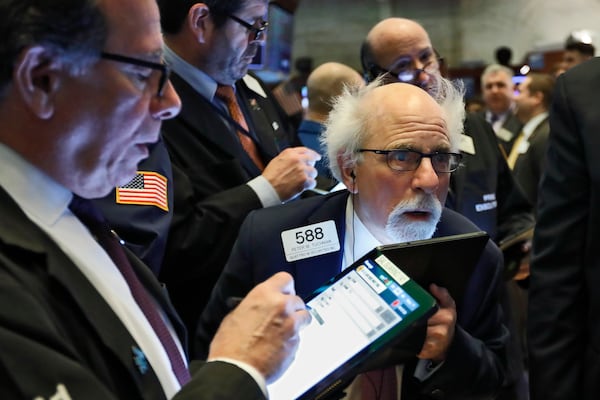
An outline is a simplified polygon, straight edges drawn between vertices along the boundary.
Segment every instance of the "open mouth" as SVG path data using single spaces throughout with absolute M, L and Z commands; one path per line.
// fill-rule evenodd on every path
M 412 210 L 414 211 L 408 211 L 404 212 L 404 214 L 410 217 L 420 219 L 425 219 L 430 217 L 431 213 L 428 211 L 416 210 Z

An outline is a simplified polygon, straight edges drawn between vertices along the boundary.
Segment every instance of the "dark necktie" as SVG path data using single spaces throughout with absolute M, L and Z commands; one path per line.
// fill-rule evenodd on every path
M 216 93 L 216 96 L 226 104 L 231 118 L 239 124 L 246 132 L 239 130 L 241 129 L 236 129 L 237 135 L 243 148 L 252 160 L 261 171 L 264 170 L 265 166 L 263 161 L 253 140 L 246 134 L 249 132 L 247 123 L 239 105 L 232 86 L 226 85 L 218 85 Z
M 361 399 L 393 400 L 396 400 L 398 396 L 397 380 L 396 375 L 396 366 L 391 366 L 387 368 L 370 371 L 362 374 L 361 389 Z
M 171 367 L 181 386 L 185 385 L 190 379 L 190 375 L 179 350 L 155 303 L 148 292 L 138 279 L 119 241 L 100 212 L 91 201 L 74 195 L 69 207 L 72 211 L 89 230 L 113 261 L 118 268 L 128 285 L 133 297 L 151 325 L 164 348 L 171 363 Z

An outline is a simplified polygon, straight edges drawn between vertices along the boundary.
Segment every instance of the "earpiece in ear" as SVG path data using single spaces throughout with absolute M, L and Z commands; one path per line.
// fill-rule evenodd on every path
M 351 178 L 354 179 L 356 178 L 356 176 L 354 171 L 353 169 L 350 173 Z

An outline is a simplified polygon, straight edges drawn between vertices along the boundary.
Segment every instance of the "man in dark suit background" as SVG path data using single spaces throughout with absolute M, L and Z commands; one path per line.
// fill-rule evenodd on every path
M 265 382 L 275 379 L 292 359 L 299 330 L 310 318 L 301 299 L 294 295 L 293 282 L 288 274 L 279 274 L 253 290 L 237 309 L 226 318 L 212 345 L 209 363 L 186 362 L 185 330 L 161 287 L 145 265 L 121 247 L 87 198 L 103 197 L 116 186 L 126 184 L 135 175 L 139 161 L 148 156 L 148 147 L 158 140 L 161 122 L 178 114 L 181 102 L 168 80 L 168 69 L 162 61 L 162 37 L 157 6 L 152 0 L 19 0 L 0 3 L 0 22 L 6 39 L 0 46 L 0 257 L 0 397 L 4 399 L 218 399 L 265 399 Z
M 546 156 L 546 166 L 539 189 L 537 221 L 534 237 L 529 294 L 528 328 L 531 400 L 578 399 L 589 400 L 597 398 L 600 391 L 600 354 L 600 325 L 597 318 L 600 301 L 600 256 L 598 252 L 600 233 L 599 181 L 597 177 L 600 168 L 598 154 L 600 117 L 597 107 L 600 90 L 600 60 L 596 58 L 574 67 L 557 78 L 550 114 L 550 131 Z
M 252 212 L 245 221 L 231 256 L 202 317 L 200 336 L 206 346 L 227 308 L 227 297 L 244 295 L 256 280 L 280 270 L 294 274 L 298 294 L 306 295 L 377 245 L 476 231 L 477 227 L 458 214 L 443 207 L 451 171 L 458 167 L 461 156 L 457 152 L 464 112 L 461 93 L 442 79 L 444 99 L 440 99 L 441 107 L 427 93 L 412 85 L 397 83 L 381 86 L 378 80 L 354 94 L 344 94 L 331 112 L 325 132 L 328 156 L 333 175 L 347 186 L 348 190 L 268 209 Z M 388 385 L 396 386 L 395 381 L 401 382 L 402 399 L 412 399 L 430 396 L 434 398 L 491 398 L 499 389 L 504 379 L 505 351 L 508 333 L 502 322 L 498 297 L 502 281 L 502 258 L 496 246 L 490 240 L 471 278 L 463 305 L 457 309 L 452 298 L 444 288 L 433 285 L 429 289 L 438 300 L 440 309 L 428 322 L 427 336 L 418 357 L 385 360 L 386 367 L 392 366 L 392 372 L 379 378 L 363 375 L 348 390 L 348 398 L 377 399 L 397 399 L 395 390 L 388 391 Z M 323 254 L 295 259 L 295 241 L 287 242 L 281 232 L 306 235 L 333 245 Z M 370 386 L 369 393 L 361 392 L 361 386 Z M 404 107 L 396 106 L 400 100 Z
M 161 0 L 158 4 L 161 12 L 161 23 L 166 43 L 165 57 L 173 71 L 172 82 L 182 100 L 182 112 L 163 126 L 162 132 L 173 166 L 174 212 L 161 270 L 160 277 L 168 286 L 173 302 L 189 329 L 193 329 L 212 287 L 225 263 L 242 221 L 249 211 L 282 203 L 296 197 L 305 190 L 314 187 L 317 173 L 314 164 L 321 156 L 306 147 L 289 147 L 295 144 L 280 117 L 274 101 L 256 78 L 247 74 L 249 64 L 265 37 L 267 0 L 206 1 L 202 2 Z M 247 126 L 241 128 L 218 93 L 221 87 L 232 89 Z M 259 166 L 244 148 L 239 138 L 250 140 L 258 152 Z
M 480 78 L 482 95 L 485 104 L 486 110 L 482 112 L 487 122 L 490 123 L 496 135 L 498 142 L 502 147 L 507 156 L 510 152 L 517 135 L 521 132 L 522 124 L 516 116 L 514 112 L 514 90 L 515 86 L 512 80 L 514 74 L 511 68 L 498 64 L 490 64 L 484 70 Z
M 518 93 L 515 98 L 516 108 L 515 112 L 520 121 L 524 124 L 522 131 L 522 137 L 518 138 L 508 158 L 508 162 L 512 169 L 516 180 L 531 204 L 535 207 L 537 203 L 537 195 L 539 182 L 545 167 L 545 157 L 549 132 L 548 112 L 551 103 L 554 86 L 554 78 L 548 74 L 532 73 L 527 75 L 523 82 L 519 86 Z
M 534 208 L 537 203 L 539 182 L 545 168 L 545 158 L 549 128 L 548 115 L 554 84 L 554 78 L 548 74 L 530 73 L 519 86 L 518 93 L 515 97 L 515 112 L 520 121 L 524 124 L 522 131 L 516 139 L 507 161 L 513 172 L 515 179 Z M 524 365 L 528 366 L 526 340 L 527 302 L 530 267 L 530 256 L 522 259 L 518 264 L 515 275 L 507 285 L 512 310 L 514 311 L 515 331 L 514 337 L 518 339 L 524 358 Z M 522 244 L 521 248 L 531 249 L 531 237 Z

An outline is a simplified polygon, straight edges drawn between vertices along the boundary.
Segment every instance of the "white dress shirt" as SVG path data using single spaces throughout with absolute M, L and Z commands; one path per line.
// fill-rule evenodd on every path
M 0 143 L 0 184 L 22 209 L 29 218 L 51 237 L 80 270 L 113 310 L 140 347 L 158 378 L 167 398 L 171 398 L 181 388 L 171 368 L 170 362 L 165 350 L 150 324 L 132 296 L 128 285 L 118 269 L 104 250 L 93 238 L 86 227 L 67 209 L 72 197 L 71 192 L 25 160 L 19 155 Z M 168 320 L 166 322 L 181 352 L 180 343 Z
M 345 221 L 346 227 L 344 241 L 344 249 L 341 270 L 343 270 L 355 261 L 363 256 L 374 248 L 383 244 L 376 239 L 362 222 L 354 210 L 353 199 L 352 193 L 348 198 L 346 206 Z M 443 363 L 438 364 L 432 368 L 430 360 L 425 360 L 421 359 L 418 362 L 413 376 L 422 381 L 426 379 L 438 369 Z M 404 365 L 396 365 L 396 376 L 398 387 L 398 396 L 397 400 L 401 400 L 401 390 L 403 371 Z M 352 385 L 348 390 L 347 398 L 352 398 L 352 392 L 361 389 Z

